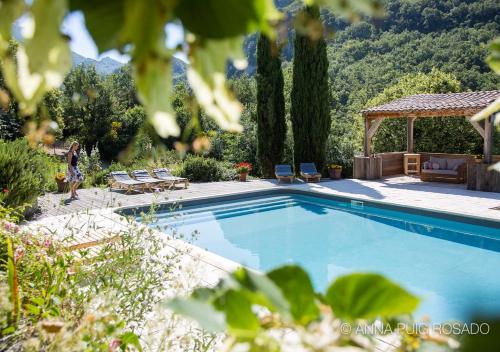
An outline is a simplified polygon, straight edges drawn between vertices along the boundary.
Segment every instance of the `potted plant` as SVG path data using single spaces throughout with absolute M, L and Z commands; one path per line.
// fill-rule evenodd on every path
M 329 175 L 331 179 L 341 179 L 342 167 L 341 165 L 335 164 L 329 164 L 328 167 Z
M 58 192 L 62 193 L 67 191 L 67 183 L 65 175 L 63 172 L 58 172 L 55 177 L 55 180 L 57 184 Z
M 247 180 L 247 176 L 250 171 L 252 170 L 252 166 L 250 163 L 246 162 L 241 162 L 235 165 L 236 172 L 239 174 L 239 179 L 241 182 L 245 182 Z

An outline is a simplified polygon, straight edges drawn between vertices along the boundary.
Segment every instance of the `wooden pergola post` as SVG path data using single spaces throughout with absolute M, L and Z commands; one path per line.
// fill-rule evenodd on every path
M 409 153 L 413 153 L 414 149 L 414 138 L 413 140 L 414 132 L 414 122 L 416 118 L 417 117 L 407 117 L 407 152 Z
M 382 122 L 384 118 L 381 117 L 379 118 L 374 119 L 370 121 L 366 116 L 365 118 L 365 126 L 364 147 L 364 156 L 367 156 L 366 157 L 370 156 L 371 148 L 371 140 Z
M 369 137 L 369 131 L 370 123 L 367 117 L 365 117 L 364 122 L 365 122 L 364 141 L 364 156 L 367 157 L 370 155 L 371 144 L 371 140 Z
M 484 126 L 484 163 L 489 164 L 492 162 L 492 148 L 493 130 L 492 125 L 493 119 L 493 115 L 490 115 L 489 117 L 485 119 Z

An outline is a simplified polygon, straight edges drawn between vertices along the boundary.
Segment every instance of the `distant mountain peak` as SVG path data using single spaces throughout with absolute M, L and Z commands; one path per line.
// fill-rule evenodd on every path
M 124 64 L 109 57 L 103 57 L 102 59 L 98 60 L 87 58 L 72 51 L 72 56 L 73 66 L 77 66 L 82 64 L 86 66 L 91 65 L 95 66 L 97 72 L 101 74 L 107 75 L 112 73 L 121 68 Z

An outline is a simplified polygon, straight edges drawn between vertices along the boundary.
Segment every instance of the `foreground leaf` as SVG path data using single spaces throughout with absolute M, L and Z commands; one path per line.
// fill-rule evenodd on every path
M 283 293 L 277 285 L 265 275 L 248 270 L 248 269 L 241 268 L 236 271 L 232 275 L 241 286 L 252 293 L 252 295 L 248 295 L 252 301 L 252 303 L 264 306 L 273 311 L 279 312 L 284 320 L 288 320 L 290 317 L 290 307 Z
M 365 319 L 374 319 L 380 317 L 389 317 L 397 315 L 411 313 L 415 310 L 419 303 L 419 299 L 388 279 L 378 274 L 370 274 L 356 273 L 340 277 L 333 282 L 328 289 L 325 297 L 326 301 L 331 307 L 335 315 L 340 318 L 348 320 Z
M 25 115 L 34 112 L 36 104 L 43 96 L 45 91 L 45 87 L 42 74 L 36 73 L 32 73 L 29 68 L 29 59 L 23 47 L 19 45 L 15 57 L 11 56 L 4 58 L 2 67 L 6 83 L 10 90 L 19 102 L 19 106 L 21 110 Z
M 243 338 L 251 338 L 255 336 L 260 327 L 260 324 L 258 319 L 252 310 L 252 303 L 243 292 L 234 290 L 228 290 L 225 294 L 219 297 L 214 303 L 215 307 L 219 310 L 224 312 L 229 330 L 238 337 Z
M 498 172 L 500 172 L 500 162 L 498 162 L 496 163 L 489 168 L 492 170 Z
M 486 61 L 494 72 L 498 74 L 500 74 L 500 37 L 495 38 L 490 45 L 491 54 L 487 57 Z
M 239 124 L 239 120 L 242 110 L 242 106 L 228 89 L 226 85 L 225 75 L 226 65 L 229 58 L 233 59 L 237 68 L 242 68 L 247 64 L 242 49 L 243 37 L 235 37 L 235 38 L 220 40 L 206 40 L 193 43 L 189 58 L 192 65 L 188 68 L 187 75 L 188 80 L 199 103 L 209 116 L 214 119 L 219 126 L 224 129 L 235 132 L 241 132 L 243 127 Z
M 489 117 L 489 116 L 499 112 L 500 110 L 500 98 L 497 98 L 497 99 L 484 109 L 482 110 L 471 118 L 472 121 L 480 121 L 485 119 Z M 500 123 L 500 118 L 497 117 L 494 122 L 496 125 Z
M 71 53 L 68 43 L 68 39 L 60 33 L 60 28 L 63 18 L 66 13 L 66 0 L 34 0 L 32 7 L 32 12 L 34 21 L 35 29 L 32 37 L 27 39 L 26 48 L 26 52 L 29 58 L 29 66 L 31 71 L 40 73 L 43 77 L 45 81 L 46 91 L 60 86 L 71 67 Z
M 319 6 L 323 6 L 328 8 L 332 11 L 338 16 L 342 16 L 350 18 L 356 18 L 360 15 L 382 16 L 384 14 L 383 5 L 380 0 L 304 0 L 304 3 L 309 6 L 315 5 Z
M 26 44 L 18 46 L 17 53 L 4 58 L 3 69 L 7 85 L 19 102 L 21 114 L 28 115 L 35 113 L 37 105 L 46 91 L 60 86 L 71 67 L 71 55 L 67 38 L 62 36 L 59 29 L 66 11 L 66 0 L 34 0 L 31 7 L 31 16 L 27 17 L 27 21 L 31 21 L 31 26 L 35 30 L 31 33 L 27 33 Z
M 142 351 L 142 346 L 141 346 L 139 338 L 135 333 L 131 332 L 126 332 L 120 336 L 120 340 L 122 349 L 125 350 L 129 346 L 134 346 L 138 351 Z
M 301 324 L 306 324 L 318 318 L 319 316 L 319 310 L 316 303 L 315 294 L 313 287 L 308 275 L 303 269 L 298 266 L 289 266 L 281 267 L 268 273 L 267 276 L 280 288 L 290 305 L 291 314 L 295 320 Z
M 15 20 L 20 17 L 24 9 L 25 5 L 24 0 L 4 0 L 0 2 L 0 58 L 4 55 L 8 49 L 10 38 L 11 40 L 11 32 L 12 26 Z
M 176 298 L 166 303 L 166 307 L 177 313 L 185 316 L 197 321 L 200 325 L 202 327 L 207 330 L 215 333 L 220 332 L 224 332 L 226 328 L 225 318 L 223 314 L 214 309 L 211 304 L 199 301 L 195 299 L 188 299 Z
M 205 38 L 218 39 L 233 37 L 260 30 L 268 35 L 272 34 L 270 23 L 275 22 L 281 19 L 282 15 L 275 7 L 272 0 L 183 0 L 178 3 L 175 11 L 176 15 L 181 19 L 183 26 L 191 32 Z M 203 14 L 201 17 L 194 14 Z
M 180 129 L 176 122 L 175 114 L 169 100 L 172 87 L 172 77 L 170 60 L 156 57 L 152 57 L 135 67 L 135 77 L 138 90 L 138 95 L 140 99 L 144 104 L 150 120 L 155 129 L 160 136 L 164 138 L 171 136 L 178 136 L 180 133 Z
M 122 30 L 124 26 L 124 7 L 125 1 L 121 0 L 108 0 L 104 1 L 96 0 L 70 0 L 70 10 L 74 11 L 81 10 L 84 14 L 86 26 L 90 33 L 100 53 L 109 50 L 118 48 L 122 45 L 120 39 Z

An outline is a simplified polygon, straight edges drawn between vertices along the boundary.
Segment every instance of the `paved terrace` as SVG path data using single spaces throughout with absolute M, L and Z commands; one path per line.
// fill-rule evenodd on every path
M 404 176 L 398 176 L 380 180 L 371 181 L 348 179 L 333 181 L 327 180 L 320 183 L 311 183 L 307 184 L 297 181 L 292 185 L 285 183 L 278 184 L 275 180 L 253 180 L 246 182 L 229 181 L 231 182 L 193 183 L 186 189 L 179 189 L 168 191 L 139 194 L 126 194 L 120 191 L 111 191 L 107 188 L 95 188 L 78 190 L 81 199 L 69 201 L 68 194 L 61 194 L 53 193 L 47 194 L 38 200 L 42 211 L 38 218 L 67 214 L 89 210 L 156 203 L 175 200 L 181 200 L 230 194 L 277 188 L 293 188 L 337 195 L 348 197 L 443 211 L 500 220 L 500 194 L 465 190 L 465 185 L 423 182 L 415 178 Z

